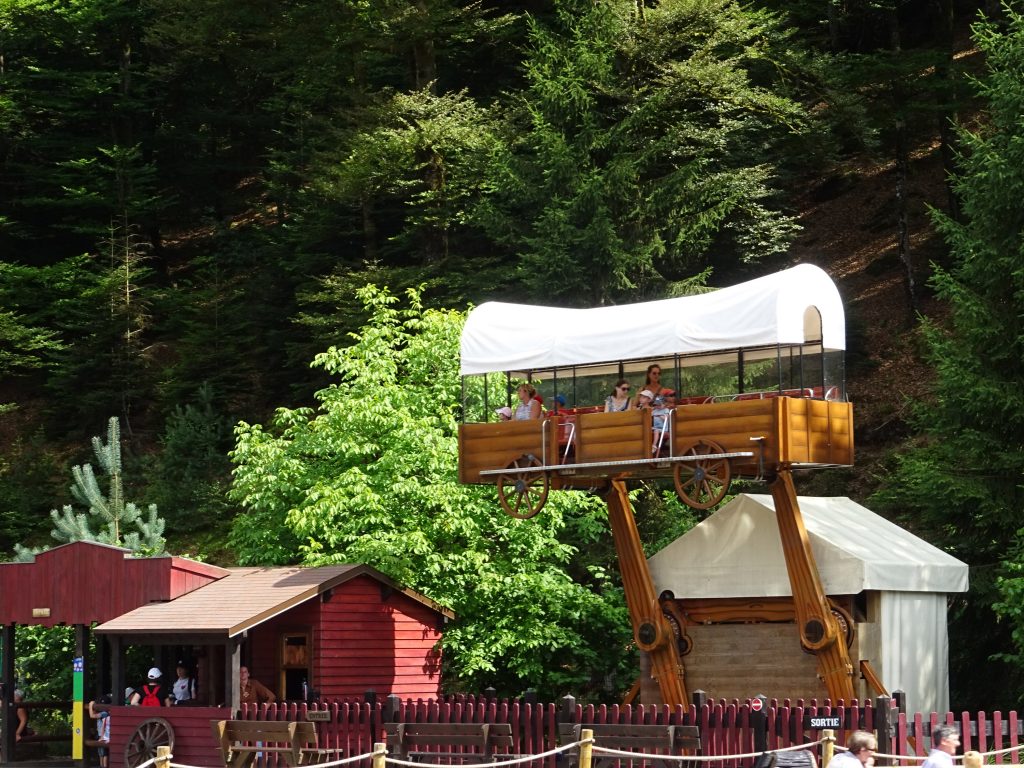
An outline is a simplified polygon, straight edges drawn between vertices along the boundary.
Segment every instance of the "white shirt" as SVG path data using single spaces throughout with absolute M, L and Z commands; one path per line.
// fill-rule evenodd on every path
M 952 768 L 953 764 L 953 757 L 949 753 L 934 747 L 930 752 L 927 760 L 923 763 L 922 768 Z
M 176 679 L 171 690 L 176 701 L 180 702 L 190 700 L 193 692 L 192 678 L 188 677 Z

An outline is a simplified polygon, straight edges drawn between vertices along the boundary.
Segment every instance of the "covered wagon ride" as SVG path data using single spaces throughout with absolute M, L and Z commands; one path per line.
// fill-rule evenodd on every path
M 734 477 L 767 481 L 775 502 L 803 649 L 817 655 L 819 672 L 832 699 L 853 699 L 854 693 L 843 615 L 830 604 L 822 588 L 798 506 L 791 471 L 853 464 L 853 410 L 845 395 L 845 320 L 839 292 L 822 269 L 806 264 L 741 284 L 700 295 L 637 304 L 584 309 L 569 309 L 487 302 L 468 315 L 461 341 L 464 422 L 459 430 L 459 479 L 465 483 L 495 484 L 501 506 L 512 516 L 526 519 L 540 513 L 552 489 L 592 489 L 605 495 L 637 646 L 648 653 L 664 704 L 688 703 L 678 624 L 655 592 L 627 496 L 629 480 L 671 478 L 682 502 L 703 510 L 723 500 Z M 661 383 L 678 394 L 661 430 L 655 430 L 650 410 L 635 409 L 606 413 L 601 405 L 617 379 L 627 378 L 638 391 L 651 364 L 661 368 Z M 508 405 L 521 383 L 528 383 L 555 406 L 540 419 L 495 421 L 495 408 Z

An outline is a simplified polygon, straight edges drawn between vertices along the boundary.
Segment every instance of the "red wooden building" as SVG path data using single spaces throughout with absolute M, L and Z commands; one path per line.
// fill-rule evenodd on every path
M 380 695 L 396 694 L 406 697 L 435 697 L 440 691 L 440 653 L 435 647 L 442 634 L 443 623 L 454 614 L 364 564 L 321 567 L 229 568 L 225 577 L 171 601 L 142 606 L 98 626 L 95 633 L 109 638 L 114 646 L 151 645 L 185 648 L 197 663 L 201 688 L 199 701 L 238 709 L 238 667 L 247 665 L 251 675 L 272 690 L 279 699 L 298 700 L 316 696 L 329 698 L 361 695 L 371 688 Z
M 17 624 L 76 626 L 76 655 L 85 658 L 87 700 L 104 690 L 119 698 L 126 685 L 143 682 L 125 677 L 125 647 L 144 645 L 169 682 L 173 680 L 175 659 L 185 657 L 195 663 L 199 683 L 198 707 L 161 709 L 158 716 L 183 729 L 177 750 L 188 755 L 190 742 L 205 751 L 211 746 L 209 719 L 231 718 L 239 708 L 239 666 L 248 665 L 251 675 L 272 690 L 280 701 L 361 696 L 372 688 L 379 696 L 436 697 L 440 689 L 440 653 L 436 647 L 445 622 L 454 614 L 366 565 L 342 565 L 319 568 L 221 568 L 177 557 L 135 558 L 125 549 L 79 541 L 39 554 L 32 563 L 0 563 L 0 624 L 2 628 L 2 681 L 5 685 L 0 762 L 8 762 L 13 754 L 12 701 Z M 113 707 L 112 766 L 119 766 L 126 741 L 136 734 L 123 730 L 147 708 Z M 98 659 L 88 659 L 89 629 L 96 623 Z

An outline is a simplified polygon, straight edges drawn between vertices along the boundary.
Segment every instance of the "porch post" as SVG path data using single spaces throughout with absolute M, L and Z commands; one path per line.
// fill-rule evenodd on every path
M 13 761 L 13 754 L 15 742 L 13 695 L 15 684 L 14 670 L 15 648 L 15 622 L 2 625 L 2 669 L 0 669 L 0 683 L 2 683 L 2 712 L 0 712 L 0 763 L 8 763 Z
M 123 703 L 124 697 L 125 682 L 123 652 L 120 635 L 107 635 L 110 646 L 110 671 L 112 702 L 115 706 Z
M 87 768 L 87 761 L 84 749 L 84 740 L 89 738 L 88 729 L 92 726 L 91 719 L 86 723 L 85 702 L 86 692 L 92 689 L 89 670 L 91 666 L 89 656 L 89 644 L 90 628 L 88 624 L 79 623 L 74 625 L 75 629 L 75 657 L 82 659 L 81 687 L 75 686 L 72 715 L 73 726 L 72 733 L 72 755 L 76 768 Z
M 227 639 L 225 646 L 225 701 L 229 703 L 232 712 L 237 713 L 240 709 L 240 679 L 239 670 L 241 663 L 241 647 L 239 639 L 233 637 Z

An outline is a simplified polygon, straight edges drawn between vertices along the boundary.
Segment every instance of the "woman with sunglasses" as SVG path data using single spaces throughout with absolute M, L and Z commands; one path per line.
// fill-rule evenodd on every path
M 604 413 L 616 412 L 629 410 L 632 404 L 630 393 L 631 386 L 626 379 L 620 379 L 616 383 L 612 392 L 605 400 Z
M 661 366 L 658 364 L 652 364 L 647 367 L 645 383 L 642 389 L 647 390 L 651 392 L 655 403 L 660 404 L 661 400 L 661 393 L 663 388 L 661 384 Z

